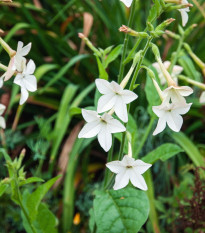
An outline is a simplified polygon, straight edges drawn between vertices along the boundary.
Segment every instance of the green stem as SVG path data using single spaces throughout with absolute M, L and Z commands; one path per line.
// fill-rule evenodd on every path
M 121 61 L 119 74 L 118 79 L 118 83 L 120 83 L 121 82 L 123 77 L 125 64 L 124 63 L 125 58 L 127 51 L 128 43 L 129 39 L 129 35 L 127 33 L 125 36 L 123 50 Z M 132 25 L 133 20 L 134 16 L 136 1 L 137 0 L 134 0 L 132 6 L 131 5 L 131 10 L 128 23 L 128 27 L 131 27 Z
M 172 60 L 170 65 L 168 69 L 168 71 L 171 75 L 174 66 L 175 66 L 176 63 L 179 56 L 179 54 L 183 45 L 184 40 L 184 36 L 182 36 L 179 41 L 178 47 L 175 55 L 174 56 L 173 60 Z
M 152 224 L 153 230 L 154 233 L 160 233 L 160 229 L 158 219 L 157 213 L 154 202 L 155 201 L 154 194 L 154 187 L 152 177 L 151 171 L 149 169 L 144 175 L 148 188 L 149 186 L 147 193 L 148 198 L 149 200 L 150 206 L 150 210 L 149 217 Z
M 143 60 L 150 45 L 150 43 L 153 38 L 151 35 L 147 41 L 147 42 L 141 54 L 140 59 L 137 66 L 135 70 L 135 72 L 132 79 L 129 90 L 133 91 L 134 90 L 134 86 L 137 78 L 138 76 L 139 71 L 140 71 Z
M 136 153 L 135 157 L 137 158 L 140 152 L 144 145 L 144 144 L 146 141 L 149 135 L 153 125 L 155 119 L 153 116 L 150 120 L 149 125 L 147 127 L 142 139 L 140 144 L 136 151 Z
M 104 190 L 107 186 L 109 176 L 109 172 L 110 173 L 108 168 L 107 167 L 105 171 L 104 186 Z M 108 162 L 112 161 L 113 155 L 113 150 L 114 146 L 113 145 L 115 144 L 112 143 L 112 146 L 108 153 L 108 155 L 107 162 Z

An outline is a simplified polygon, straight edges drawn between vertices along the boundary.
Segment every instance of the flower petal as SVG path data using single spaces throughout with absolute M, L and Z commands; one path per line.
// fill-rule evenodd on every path
M 18 73 L 14 79 L 14 83 L 20 86 L 25 88 L 23 82 L 22 83 L 23 75 L 20 73 Z
M 111 94 L 106 94 L 100 97 L 98 101 L 97 112 L 100 113 L 110 110 L 115 105 L 117 96 L 113 93 L 109 93 Z
M 115 93 L 122 94 L 120 93 L 124 90 L 123 89 L 117 82 L 113 81 L 110 83 L 110 85 L 112 89 Z
M 141 175 L 134 170 L 136 169 L 132 169 L 132 171 L 130 171 L 130 180 L 133 185 L 138 188 L 145 191 L 147 190 L 147 186 L 145 181 L 142 175 Z
M 97 135 L 101 129 L 102 126 L 101 125 L 99 121 L 93 121 L 95 122 L 90 122 L 85 124 L 85 125 L 81 130 L 78 136 L 78 138 L 91 138 Z
M 113 118 L 108 122 L 107 121 L 107 126 L 108 126 L 111 133 L 117 133 L 126 131 L 126 129 L 123 124 L 119 121 Z
M 4 129 L 6 128 L 6 124 L 5 120 L 1 115 L 0 118 L 0 127 Z
M 188 20 L 188 14 L 186 10 L 184 10 L 188 8 L 183 8 L 185 9 L 181 9 L 179 10 L 181 14 L 182 20 L 182 25 L 185 26 L 187 24 Z
M 165 113 L 165 110 L 163 108 L 163 103 L 159 106 L 152 106 L 152 109 L 155 114 L 159 117 L 163 117 Z
M 20 54 L 21 56 L 25 56 L 30 52 L 32 43 L 30 43 L 25 46 L 20 50 Z
M 178 114 L 182 115 L 185 114 L 189 111 L 192 104 L 193 103 L 191 103 L 177 107 L 172 110 L 172 113 L 180 115 Z
M 85 109 L 82 109 L 82 113 L 83 117 L 84 118 L 86 122 L 92 122 L 98 120 L 100 121 L 99 116 L 96 111 L 89 110 Z
M 103 125 L 105 126 L 101 127 L 101 129 L 99 133 L 98 134 L 98 140 L 100 145 L 106 152 L 110 150 L 112 143 L 112 136 L 110 131 L 108 125 Z
M 154 132 L 153 133 L 154 136 L 160 133 L 165 129 L 166 125 L 166 118 L 164 117 L 160 117 L 158 121 L 157 126 Z
M 35 76 L 33 75 L 29 75 L 25 76 L 22 80 L 22 81 L 25 87 L 28 91 L 33 92 L 37 90 L 37 81 Z
M 133 166 L 136 172 L 140 174 L 142 174 L 149 169 L 152 165 L 153 164 L 150 164 L 146 163 L 141 160 L 135 160 L 133 164 Z
M 127 106 L 123 101 L 122 97 L 120 96 L 118 96 L 115 106 L 114 105 L 114 110 L 116 114 L 123 122 L 127 122 L 128 121 L 128 117 Z
M 123 171 L 116 175 L 115 182 L 113 189 L 116 190 L 121 189 L 127 186 L 129 182 L 129 171 L 128 173 L 127 169 L 124 169 Z
M 106 166 L 114 173 L 119 173 L 123 171 L 125 170 L 123 169 L 127 169 L 122 165 L 122 162 L 120 161 L 113 161 L 106 164 Z
M 200 96 L 199 101 L 202 105 L 203 104 L 205 103 L 205 91 L 203 91 Z
M 182 126 L 183 122 L 183 118 L 178 114 L 176 114 L 172 112 L 168 112 L 166 115 L 166 117 L 167 123 L 170 128 L 171 129 L 176 132 L 179 132 Z
M 111 87 L 109 82 L 105 80 L 101 79 L 96 79 L 95 81 L 97 88 L 101 94 L 108 94 L 113 93 L 112 87 Z
M 175 87 L 175 88 L 180 94 L 180 95 L 184 96 L 188 96 L 192 94 L 193 93 L 193 89 L 191 87 L 187 86 L 182 86 L 178 87 Z
M 21 92 L 20 105 L 24 104 L 28 98 L 29 95 L 27 90 L 25 90 L 27 89 L 21 86 Z
M 126 90 L 123 90 L 121 95 L 124 102 L 125 103 L 127 104 L 133 101 L 138 98 L 138 94 L 137 96 L 133 91 Z
M 36 67 L 34 61 L 32 60 L 30 60 L 27 65 L 25 71 L 25 75 L 30 75 L 34 73 Z
M 122 164 L 126 167 L 127 166 L 133 166 L 135 160 L 133 160 L 135 159 L 127 155 L 125 155 L 122 160 L 122 162 L 121 160 Z
M 21 53 L 19 52 L 22 50 L 23 46 L 23 42 L 22 41 L 18 41 L 17 48 L 17 53 Z
M 132 3 L 133 0 L 119 0 L 121 1 L 128 7 L 130 7 Z

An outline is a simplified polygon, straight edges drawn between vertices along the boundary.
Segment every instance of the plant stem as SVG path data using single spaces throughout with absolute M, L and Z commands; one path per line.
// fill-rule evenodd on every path
M 171 75 L 174 66 L 175 66 L 176 63 L 179 56 L 180 51 L 183 45 L 184 40 L 184 36 L 182 36 L 179 41 L 178 47 L 175 56 L 174 54 L 174 58 L 171 63 L 168 69 L 168 71 Z
M 127 33 L 125 36 L 123 50 L 121 61 L 119 74 L 118 79 L 118 83 L 120 83 L 121 82 L 123 77 L 125 64 L 124 63 L 125 58 L 127 51 L 129 36 Z M 128 23 L 128 27 L 131 27 L 132 25 L 133 20 L 134 16 L 136 1 L 137 0 L 134 0 L 131 7 L 131 10 Z
M 108 168 L 106 168 L 105 171 L 104 186 L 103 184 L 105 190 L 105 186 L 106 187 L 108 182 L 109 174 L 110 173 Z M 113 156 L 113 152 L 114 144 L 112 144 L 112 146 L 108 153 L 108 155 L 107 162 L 113 161 L 112 160 Z
M 136 151 L 135 159 L 136 158 L 137 158 L 140 152 L 144 145 L 144 144 L 146 141 L 149 135 L 153 125 L 155 119 L 153 116 L 150 120 L 149 125 L 147 127 L 142 139 L 140 144 Z
M 148 49 L 150 45 L 150 43 L 153 38 L 151 35 L 148 40 L 147 41 L 147 42 L 141 54 L 140 59 L 137 66 L 135 70 L 135 72 L 132 79 L 129 90 L 133 91 L 134 90 L 134 86 L 137 78 L 138 76 L 139 70 L 140 72 L 141 67 L 144 57 L 145 56 Z
M 148 188 L 149 186 L 147 193 L 148 198 L 150 203 L 150 210 L 149 217 L 152 224 L 153 230 L 154 233 L 160 233 L 160 231 L 158 219 L 157 213 L 154 203 L 154 187 L 152 177 L 151 171 L 149 169 L 144 175 Z

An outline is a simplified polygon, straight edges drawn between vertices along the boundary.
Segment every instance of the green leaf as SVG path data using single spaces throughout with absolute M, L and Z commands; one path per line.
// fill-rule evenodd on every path
M 38 187 L 34 192 L 29 195 L 26 194 L 26 192 L 23 196 L 23 203 L 26 208 L 28 212 L 29 218 L 32 220 L 30 221 L 34 221 L 36 217 L 38 212 L 38 208 L 41 202 L 45 195 L 53 185 L 56 181 L 57 180 L 58 180 L 60 176 L 56 176 L 58 177 L 55 177 L 43 184 Z
M 99 78 L 103 79 L 108 80 L 108 75 L 104 67 L 103 66 L 103 65 L 98 57 L 96 57 L 97 62 L 98 66 L 99 74 Z
M 203 157 L 196 146 L 195 145 L 184 133 L 180 132 L 178 133 L 172 133 L 172 136 L 175 141 L 183 148 L 189 157 L 195 165 L 196 166 L 202 166 L 204 163 L 204 159 Z
M 149 14 L 147 21 L 150 22 L 154 21 L 161 13 L 162 9 L 162 7 L 159 0 L 154 0 L 153 3 L 154 1 L 154 6 L 152 6 L 150 11 Z
M 123 46 L 124 45 L 119 45 L 113 49 L 107 57 L 105 61 L 105 63 L 104 68 L 106 69 L 110 63 L 116 59 L 120 54 L 122 50 Z
M 144 162 L 153 164 L 154 163 L 158 160 L 165 161 L 177 154 L 184 151 L 183 150 L 183 149 L 178 146 L 178 145 L 170 143 L 166 143 L 158 147 L 154 150 L 152 151 L 142 158 L 142 159 Z
M 40 66 L 36 69 L 35 74 L 35 75 L 38 81 L 48 72 L 59 67 L 58 66 L 57 64 L 45 64 Z
M 0 197 L 3 195 L 9 186 L 8 184 L 0 184 Z
M 36 177 L 31 177 L 25 180 L 26 181 L 21 181 L 19 185 L 20 186 L 21 186 L 32 183 L 37 182 L 44 182 L 44 180 L 40 178 Z
M 100 191 L 96 192 L 96 197 L 94 200 L 94 210 L 95 218 L 97 226 L 98 233 L 129 233 L 138 232 L 146 221 L 148 217 L 149 211 L 149 202 L 145 192 L 139 190 L 131 187 L 127 187 L 123 189 L 117 190 Z

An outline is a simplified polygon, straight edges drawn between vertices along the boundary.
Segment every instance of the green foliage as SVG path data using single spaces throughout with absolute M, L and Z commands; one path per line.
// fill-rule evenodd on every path
M 142 226 L 146 221 L 148 217 L 149 209 L 149 203 L 145 192 L 138 190 L 134 188 L 128 187 L 123 189 L 115 191 L 114 190 L 100 191 L 96 191 L 96 196 L 94 200 L 94 214 L 97 227 L 97 233 L 113 233 L 117 232 L 122 233 L 127 232 L 129 233 L 138 232 Z

